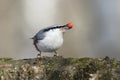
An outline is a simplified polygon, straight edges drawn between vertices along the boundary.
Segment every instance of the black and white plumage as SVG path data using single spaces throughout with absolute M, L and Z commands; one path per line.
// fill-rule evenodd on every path
M 58 49 L 62 46 L 63 42 L 63 33 L 67 30 L 71 29 L 73 25 L 72 23 L 68 23 L 68 24 L 62 26 L 58 25 L 51 26 L 43 29 L 38 32 L 32 39 L 33 39 L 33 43 L 35 47 L 37 50 L 38 51 L 40 52 L 40 56 L 41 56 L 41 52 L 55 52 L 57 55 L 56 50 Z

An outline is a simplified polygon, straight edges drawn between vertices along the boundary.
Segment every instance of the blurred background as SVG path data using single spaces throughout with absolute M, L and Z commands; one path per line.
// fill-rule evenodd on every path
M 112 58 L 116 58 L 119 59 L 120 55 L 120 25 L 120 0 L 0 0 L 0 57 L 11 57 L 16 59 L 37 57 L 36 56 L 38 53 L 34 47 L 30 38 L 36 34 L 39 30 L 45 27 L 55 24 L 59 24 L 63 25 L 67 23 L 71 22 L 74 24 L 74 28 L 69 31 L 64 35 L 64 40 L 65 38 L 64 45 L 57 52 L 65 57 L 94 57 L 92 58 L 99 57 L 103 57 L 108 56 Z M 54 53 L 50 54 L 51 53 L 44 53 L 41 55 L 46 56 L 53 56 Z

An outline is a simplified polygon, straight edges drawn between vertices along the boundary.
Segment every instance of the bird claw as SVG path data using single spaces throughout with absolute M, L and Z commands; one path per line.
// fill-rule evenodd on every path
M 38 65 L 41 61 L 42 57 L 40 53 L 38 55 L 37 53 L 37 58 L 36 58 L 34 63 L 32 63 Z
M 37 58 L 41 58 L 41 54 L 37 54 Z
M 54 57 L 56 57 L 60 56 L 60 55 L 56 53 L 55 52 Z
M 54 54 L 54 57 L 62 57 L 62 56 L 58 54 Z

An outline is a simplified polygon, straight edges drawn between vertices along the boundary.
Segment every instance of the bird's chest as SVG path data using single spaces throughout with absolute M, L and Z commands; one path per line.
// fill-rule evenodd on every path
M 47 37 L 43 40 L 46 42 L 48 42 L 48 44 L 51 43 L 52 44 L 56 43 L 57 44 L 61 43 L 61 42 L 63 39 L 61 35 L 59 34 L 52 34 L 48 36 L 45 36 Z
M 45 38 L 44 39 L 40 41 L 40 45 L 41 47 L 52 48 L 56 49 L 60 47 L 61 47 L 61 46 L 63 43 L 63 34 L 59 31 L 51 31 L 53 30 L 50 31 L 45 34 Z

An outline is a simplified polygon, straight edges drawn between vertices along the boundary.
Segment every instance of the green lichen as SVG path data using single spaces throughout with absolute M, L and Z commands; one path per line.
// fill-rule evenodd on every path
M 0 64 L 2 62 L 6 62 L 11 61 L 14 59 L 12 58 L 0 58 Z
M 109 57 L 101 58 L 94 58 L 96 59 L 90 58 L 72 58 L 54 57 L 46 57 L 42 58 L 28 59 L 14 60 L 10 58 L 8 59 L 2 58 L 4 59 L 0 59 L 0 80 L 88 80 L 94 78 L 94 80 L 120 80 L 120 61 L 118 61 L 114 59 L 110 59 Z

